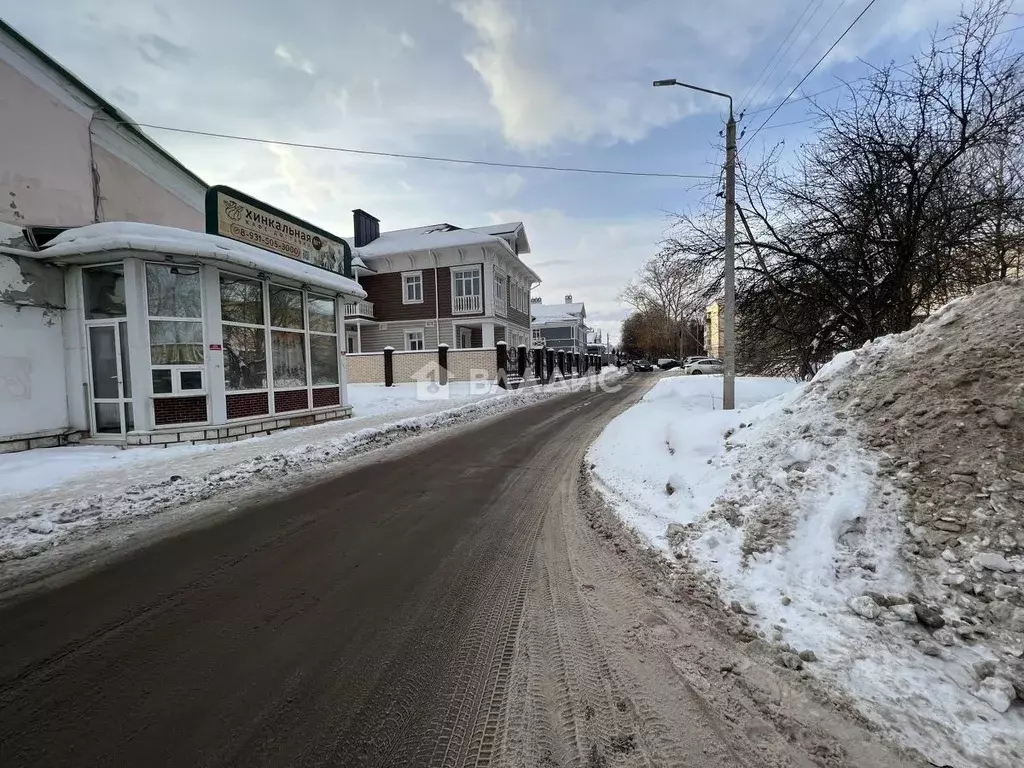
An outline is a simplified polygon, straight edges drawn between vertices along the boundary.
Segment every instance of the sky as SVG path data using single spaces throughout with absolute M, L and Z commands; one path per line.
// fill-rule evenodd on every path
M 139 123 L 335 147 L 494 161 L 718 177 L 723 158 L 720 135 L 726 102 L 679 88 L 651 88 L 652 80 L 673 77 L 731 94 L 748 113 L 740 125 L 751 135 L 771 111 L 750 112 L 779 102 L 865 6 L 866 0 L 426 0 L 297 0 L 288 4 L 273 0 L 0 0 L 0 16 Z M 523 258 L 544 280 L 534 293 L 550 303 L 568 294 L 585 303 L 591 324 L 615 339 L 627 310 L 618 298 L 626 283 L 666 236 L 670 212 L 683 210 L 705 194 L 706 179 L 644 178 L 478 167 L 369 156 L 146 130 L 208 183 L 231 185 L 342 236 L 352 234 L 351 209 L 362 208 L 378 217 L 384 230 L 446 222 L 465 228 L 521 219 L 533 251 Z M 938 27 L 955 20 L 961 0 L 879 0 L 804 85 L 805 93 L 865 74 L 867 63 L 907 60 Z M 756 153 L 781 140 L 794 147 L 809 137 L 805 102 L 786 105 L 743 151 Z

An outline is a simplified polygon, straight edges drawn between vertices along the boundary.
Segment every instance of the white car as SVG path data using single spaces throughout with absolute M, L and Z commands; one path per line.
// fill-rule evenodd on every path
M 722 374 L 724 370 L 723 363 L 721 360 L 713 358 L 700 358 L 684 366 L 683 370 L 685 374 L 690 375 L 713 374 Z

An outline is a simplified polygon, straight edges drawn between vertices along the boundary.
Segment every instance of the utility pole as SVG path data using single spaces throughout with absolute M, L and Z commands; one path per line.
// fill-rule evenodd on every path
M 726 131 L 726 158 L 725 175 L 726 179 L 725 200 L 725 243 L 724 288 L 723 361 L 724 365 L 723 388 L 723 410 L 731 410 L 735 408 L 735 382 L 736 360 L 735 335 L 735 311 L 736 307 L 735 286 L 735 170 L 737 150 L 736 123 L 732 110 L 732 102 L 730 98 L 730 111 Z
M 722 321 L 723 349 L 723 410 L 735 409 L 735 376 L 736 364 L 735 331 L 735 172 L 737 153 L 736 122 L 733 110 L 733 98 L 728 94 L 682 82 L 676 79 L 654 80 L 654 87 L 677 86 L 729 99 L 729 115 L 726 127 L 726 157 L 725 174 L 726 178 L 725 201 L 724 304 Z

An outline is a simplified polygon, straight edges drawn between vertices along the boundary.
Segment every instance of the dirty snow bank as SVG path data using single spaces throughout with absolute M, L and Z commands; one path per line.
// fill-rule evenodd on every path
M 60 452 L 66 460 L 80 462 L 74 470 L 66 470 L 65 482 L 24 493 L 0 496 L 0 562 L 30 558 L 66 543 L 86 538 L 96 531 L 171 510 L 236 489 L 267 487 L 284 476 L 309 470 L 325 469 L 337 462 L 421 434 L 463 424 L 476 419 L 529 405 L 553 396 L 598 386 L 598 377 L 591 377 L 505 392 L 462 405 L 360 429 L 352 429 L 353 419 L 282 431 L 272 435 L 224 445 L 181 446 L 169 449 L 133 449 L 117 452 L 124 458 L 112 472 L 87 474 L 89 466 L 99 466 L 99 456 L 84 447 L 33 451 L 0 459 L 22 462 L 33 459 L 45 470 L 48 454 Z M 611 386 L 624 374 L 615 371 L 601 376 L 603 386 Z M 72 453 L 85 450 L 79 460 Z
M 862 712 L 900 743 L 917 749 L 937 765 L 1009 768 L 1024 762 L 1024 582 L 1024 291 L 1018 282 L 986 286 L 974 295 L 950 304 L 910 332 L 882 339 L 836 359 L 811 382 L 773 400 L 728 414 L 710 410 L 700 381 L 665 379 L 641 403 L 614 421 L 591 450 L 597 479 L 627 522 L 668 553 L 692 558 L 714 582 L 750 635 L 775 644 L 780 664 L 814 674 L 825 684 L 850 695 Z

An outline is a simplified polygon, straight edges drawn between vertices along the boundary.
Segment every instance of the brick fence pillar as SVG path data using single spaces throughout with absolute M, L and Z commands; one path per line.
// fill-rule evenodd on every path
M 508 389 L 506 368 L 507 364 L 507 344 L 503 340 L 496 343 L 496 360 L 497 382 L 499 387 L 503 389 Z
M 519 345 L 517 349 L 517 367 L 518 375 L 521 380 L 525 380 L 525 377 L 527 365 L 527 349 L 526 345 Z
M 533 354 L 533 361 L 534 373 L 540 384 L 545 383 L 543 357 L 544 359 L 544 351 L 540 348 L 535 348 L 532 350 Z
M 438 384 L 445 387 L 448 383 L 448 353 L 449 345 L 444 343 L 438 344 Z
M 564 350 L 558 350 L 557 354 L 558 358 L 558 365 L 559 371 L 561 378 L 565 379 L 565 364 L 566 354 Z
M 555 358 L 555 351 L 551 348 L 546 349 L 546 380 L 548 383 L 552 382 L 554 378 Z
M 394 369 L 393 360 L 394 348 L 390 346 L 386 346 L 384 349 L 384 367 L 385 387 L 392 387 L 394 384 Z
M 581 361 L 581 353 L 577 352 L 572 354 L 575 359 L 575 363 L 576 371 L 577 376 L 582 376 Z

